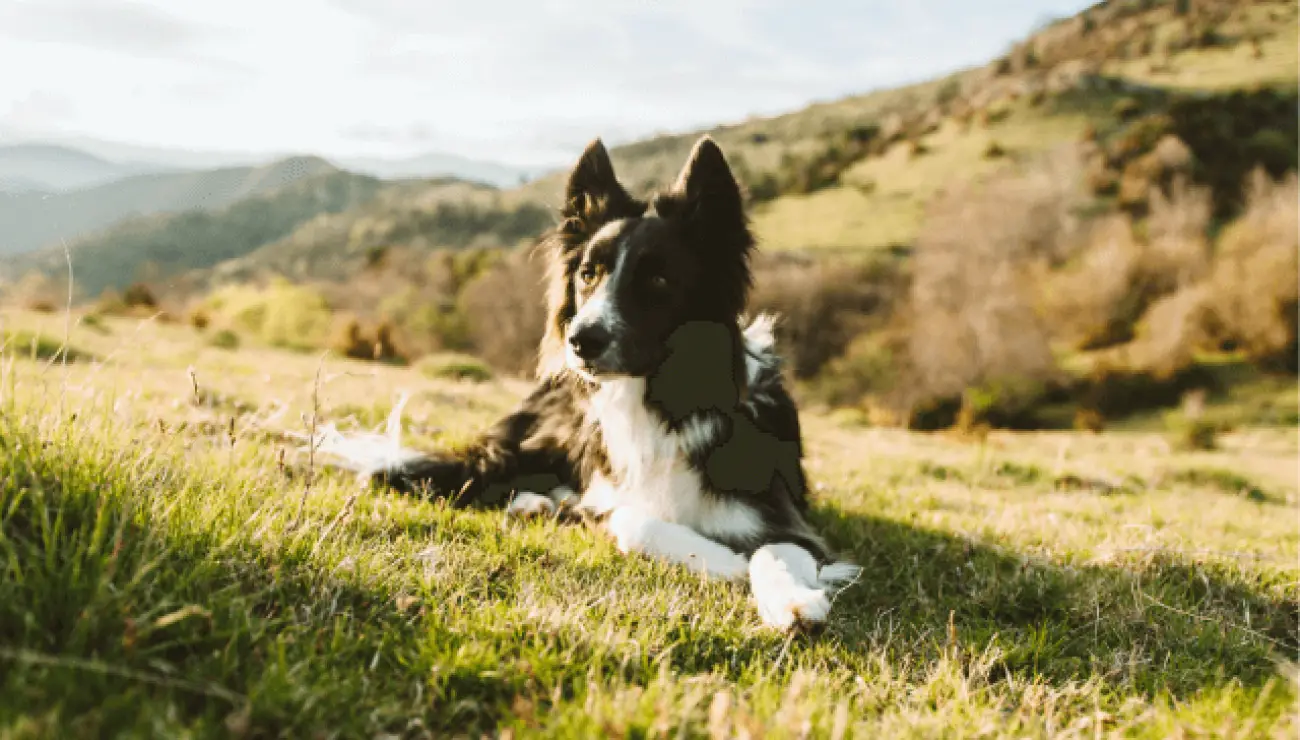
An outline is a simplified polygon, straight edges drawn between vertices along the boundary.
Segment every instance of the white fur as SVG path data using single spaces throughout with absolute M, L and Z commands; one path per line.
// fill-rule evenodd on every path
M 519 518 L 549 517 L 556 512 L 556 504 L 550 497 L 532 492 L 519 492 L 511 500 L 507 508 L 507 515 Z
M 825 621 L 830 609 L 830 599 L 826 589 L 820 587 L 816 562 L 810 553 L 794 544 L 778 543 L 763 546 L 754 553 L 749 566 L 751 589 L 755 598 L 760 616 L 765 624 L 782 629 L 787 629 L 803 623 L 819 623 Z
M 589 400 L 588 419 L 600 427 L 608 458 L 619 482 L 617 488 L 604 480 L 596 481 L 584 495 L 583 507 L 604 512 L 620 507 L 633 508 L 649 518 L 683 525 L 701 534 L 741 540 L 758 536 L 762 530 L 762 519 L 750 506 L 704 494 L 699 474 L 690 467 L 684 454 L 684 445 L 698 438 L 699 429 L 686 436 L 667 429 L 644 404 L 645 380 L 640 378 L 605 380 Z
M 737 579 L 745 576 L 748 564 L 745 557 L 683 525 L 651 518 L 636 508 L 624 506 L 614 510 L 606 524 L 622 552 L 640 552 L 648 556 L 684 565 L 697 572 L 716 578 Z
M 748 381 L 752 385 L 758 378 L 761 372 L 772 363 L 772 355 L 775 349 L 775 337 L 774 333 L 775 319 L 771 314 L 758 314 L 744 330 L 742 335 L 746 350 L 745 355 L 746 373 Z
M 315 446 L 317 452 L 336 458 L 341 466 L 354 471 L 365 477 L 377 470 L 398 466 L 424 456 L 419 452 L 401 447 L 401 415 L 409 396 L 403 392 L 387 418 L 385 433 L 361 432 L 346 434 L 339 432 L 332 421 L 316 431 L 314 436 L 297 434 L 291 435 Z

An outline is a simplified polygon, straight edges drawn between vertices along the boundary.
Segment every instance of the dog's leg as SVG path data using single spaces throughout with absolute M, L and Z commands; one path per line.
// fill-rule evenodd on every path
M 529 518 L 554 516 L 560 511 L 572 506 L 578 497 L 569 486 L 558 486 L 544 495 L 528 491 L 520 491 L 511 500 L 507 508 L 507 514 L 513 517 L 525 519 Z
M 798 626 L 816 626 L 825 622 L 830 609 L 831 599 L 838 584 L 854 580 L 861 569 L 848 563 L 835 563 L 819 568 L 815 557 L 804 548 L 791 543 L 776 543 L 763 546 L 754 553 L 749 564 L 751 587 L 763 622 L 772 627 L 787 629 Z
M 628 507 L 617 507 L 610 514 L 607 526 L 622 552 L 638 552 L 651 557 L 687 566 L 695 571 L 715 578 L 736 579 L 744 577 L 748 564 L 744 556 L 721 544 L 707 538 L 685 526 L 652 518 Z

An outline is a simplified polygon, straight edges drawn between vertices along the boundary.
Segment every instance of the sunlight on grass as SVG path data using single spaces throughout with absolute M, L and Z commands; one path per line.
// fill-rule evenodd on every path
M 184 327 L 111 320 L 104 335 L 78 328 L 71 339 L 108 360 L 53 369 L 22 359 L 0 361 L 0 565 L 0 719 L 18 736 L 399 734 L 500 733 L 540 737 L 757 734 L 830 737 L 1094 735 L 1094 729 L 1150 738 L 1210 728 L 1244 737 L 1282 737 L 1296 729 L 1292 674 L 1300 575 L 1295 483 L 1259 475 L 1233 451 L 1185 455 L 1164 450 L 1157 435 L 994 434 L 984 446 L 898 431 L 847 426 L 808 414 L 809 469 L 817 488 L 814 518 L 835 545 L 866 568 L 862 583 L 842 595 L 825 635 L 788 639 L 762 629 L 744 586 L 702 581 L 681 570 L 622 555 L 597 532 L 548 522 L 524 523 L 357 487 L 350 475 L 309 469 L 287 432 L 302 431 L 311 418 L 374 425 L 400 389 L 412 391 L 407 432 L 425 445 L 468 434 L 500 413 L 527 387 L 512 381 L 478 384 L 425 377 L 418 368 L 378 367 L 269 349 L 223 351 L 202 347 L 203 335 Z M 35 332 L 53 318 L 14 314 L 5 318 Z M 1294 463 L 1294 438 L 1287 447 L 1253 449 Z M 1242 486 L 1260 489 L 1267 497 L 1236 495 Z

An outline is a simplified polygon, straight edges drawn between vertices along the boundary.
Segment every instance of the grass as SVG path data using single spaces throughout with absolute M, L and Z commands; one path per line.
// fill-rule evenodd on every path
M 622 555 L 597 532 L 545 522 L 523 523 L 356 487 L 350 477 L 307 466 L 284 434 L 361 409 L 359 423 L 374 424 L 398 390 L 407 390 L 410 441 L 432 446 L 462 439 L 506 409 L 526 386 L 511 380 L 478 385 L 425 377 L 415 368 L 385 367 L 268 349 L 218 350 L 185 327 L 109 319 L 107 335 L 74 328 L 72 340 L 105 360 L 62 367 L 6 356 L 0 369 L 0 736 L 138 736 L 588 736 L 1047 737 L 1292 736 L 1297 727 L 1295 669 L 1299 569 L 1293 429 L 1227 433 L 1215 452 L 1171 453 L 1159 434 L 991 434 L 982 446 L 806 416 L 817 525 L 866 570 L 862 582 L 841 596 L 825 634 L 791 639 L 762 629 L 744 587 L 704 581 L 674 568 Z M 31 332 L 53 331 L 60 317 L 6 315 Z M 1064 479 L 1125 479 L 1115 491 L 1057 484 Z M 1268 495 L 1232 495 L 1243 486 Z
M 1297 12 L 1294 3 L 1261 3 L 1254 6 L 1244 6 L 1235 10 L 1233 20 L 1216 30 L 1229 36 L 1247 33 L 1267 33 L 1260 41 L 1260 57 L 1256 58 L 1250 43 L 1243 41 L 1226 46 L 1184 50 L 1163 58 L 1152 56 L 1126 61 L 1111 61 L 1104 70 L 1137 83 L 1173 89 L 1222 91 L 1260 86 L 1271 86 L 1294 89 L 1297 81 L 1298 68 L 1297 45 L 1300 41 L 1297 30 Z M 1176 32 L 1178 24 L 1170 22 L 1160 29 L 1166 37 Z
M 1079 139 L 1090 118 L 1080 111 L 1040 110 L 1021 104 L 1011 109 L 1009 117 L 985 127 L 975 123 L 965 128 L 950 120 L 922 140 L 926 154 L 911 156 L 909 142 L 898 142 L 880 156 L 865 159 L 844 172 L 841 185 L 805 195 L 787 195 L 756 207 L 753 217 L 755 231 L 763 235 L 763 247 L 774 250 L 874 250 L 893 245 L 914 243 L 928 203 L 940 189 L 953 185 L 956 172 L 962 181 L 977 180 L 1007 166 Z M 1006 154 L 992 159 L 985 155 L 994 141 Z

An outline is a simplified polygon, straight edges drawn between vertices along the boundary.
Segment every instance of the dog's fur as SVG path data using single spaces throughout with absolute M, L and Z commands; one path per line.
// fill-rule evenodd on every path
M 538 386 L 520 405 L 466 450 L 432 455 L 396 454 L 369 471 L 373 479 L 403 491 L 452 497 L 457 504 L 504 505 L 514 514 L 550 513 L 573 506 L 599 521 L 623 549 L 684 564 L 715 577 L 750 579 L 763 622 L 781 628 L 824 622 L 836 586 L 857 576 L 857 567 L 833 562 L 830 551 L 808 524 L 800 426 L 796 406 L 784 387 L 768 317 L 741 324 L 750 283 L 749 256 L 754 246 L 738 186 L 718 146 L 707 137 L 699 140 L 675 185 L 649 203 L 632 197 L 617 181 L 610 158 L 599 139 L 589 145 L 569 177 L 561 225 L 543 240 L 551 261 L 548 322 L 540 353 Z

